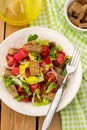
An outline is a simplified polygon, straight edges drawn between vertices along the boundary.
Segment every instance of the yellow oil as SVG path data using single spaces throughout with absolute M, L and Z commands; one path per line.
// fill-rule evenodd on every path
M 0 15 L 1 19 L 10 24 L 14 25 L 18 25 L 18 26 L 27 24 L 36 19 L 40 13 L 41 12 L 42 4 L 42 0 L 0 0 Z

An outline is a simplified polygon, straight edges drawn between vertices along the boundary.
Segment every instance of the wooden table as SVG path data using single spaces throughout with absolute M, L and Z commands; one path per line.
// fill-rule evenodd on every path
M 41 130 L 41 128 L 43 121 L 45 117 L 36 117 L 26 116 L 16 112 L 11 109 L 2 102 L 1 103 L 1 128 L 0 126 L 1 130 Z M 18 27 L 9 25 L 0 20 L 0 43 L 8 36 L 14 32 L 22 28 L 24 28 L 28 26 L 29 25 Z M 56 113 L 54 117 L 51 125 L 49 129 L 50 130 L 62 130 L 61 126 L 61 122 L 60 115 L 59 113 Z

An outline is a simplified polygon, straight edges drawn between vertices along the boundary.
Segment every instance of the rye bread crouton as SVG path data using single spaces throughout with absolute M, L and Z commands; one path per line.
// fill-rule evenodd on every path
M 54 69 L 57 74 L 61 74 L 62 70 L 61 68 L 57 67 L 54 68 Z
M 6 68 L 5 71 L 4 76 L 7 77 L 11 76 L 12 74 L 11 70 Z
M 79 26 L 81 28 L 87 28 L 87 22 L 83 23 L 80 23 Z
M 42 46 L 41 45 L 37 45 L 28 43 L 24 45 L 24 48 L 29 52 L 36 52 L 41 53 L 42 51 Z
M 87 4 L 84 4 L 82 7 L 78 18 L 80 19 L 78 20 L 83 20 L 83 19 L 87 13 Z
M 49 47 L 52 48 L 56 46 L 56 42 L 52 41 L 53 42 L 49 42 Z
M 8 50 L 8 54 L 12 55 L 17 54 L 15 53 L 19 50 L 15 48 L 11 48 Z
M 83 23 L 87 22 L 87 14 L 82 21 L 83 22 L 85 22 Z
M 39 62 L 37 61 L 30 61 L 30 75 L 34 75 L 32 76 L 36 75 L 39 75 Z
M 68 12 L 69 16 L 72 16 L 73 13 L 76 13 L 76 15 L 80 15 L 79 14 L 82 6 L 79 2 L 75 1 L 69 6 Z
M 17 89 L 16 89 L 15 85 L 12 85 L 10 86 L 11 94 L 13 97 L 14 98 L 16 98 L 18 95 Z
M 80 20 L 75 18 L 71 16 L 70 17 L 70 21 L 75 25 L 79 27 Z
M 59 88 L 62 83 L 64 79 L 64 76 L 63 76 L 59 74 L 57 74 L 57 86 L 58 84 Z
M 87 4 L 87 0 L 75 0 L 78 2 L 82 4 Z
M 51 101 L 52 101 L 55 95 L 56 94 L 51 92 L 47 94 L 44 93 L 40 96 L 43 98 L 45 98 Z

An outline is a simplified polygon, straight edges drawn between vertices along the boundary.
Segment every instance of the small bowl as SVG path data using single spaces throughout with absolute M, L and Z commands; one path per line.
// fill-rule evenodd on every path
M 87 29 L 85 29 L 75 26 L 70 20 L 68 16 L 68 15 L 67 11 L 70 5 L 74 0 L 67 0 L 64 6 L 64 14 L 67 21 L 73 28 L 79 31 L 86 32 L 87 30 Z

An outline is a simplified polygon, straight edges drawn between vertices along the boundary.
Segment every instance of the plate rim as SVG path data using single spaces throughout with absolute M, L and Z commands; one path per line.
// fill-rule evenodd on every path
M 60 33 L 49 28 L 43 27 L 26 27 L 28 28 L 24 28 L 17 31 L 13 33 L 9 36 L 1 43 L 0 47 L 1 49 L 1 45 L 2 46 L 7 43 L 5 42 L 8 40 L 13 36 L 22 31 L 29 31 L 33 29 L 38 30 L 44 30 L 44 28 L 47 32 L 47 30 L 56 34 L 57 35 L 61 36 L 62 38 L 66 39 L 66 42 L 67 40 L 70 44 L 71 46 L 72 44 L 72 43 L 68 41 L 68 40 L 65 36 Z M 32 116 L 42 116 L 46 115 L 48 110 L 50 106 L 50 103 L 49 105 L 45 106 L 41 106 L 40 108 L 42 109 L 42 107 L 44 107 L 44 110 L 46 108 L 47 110 L 41 113 L 40 111 L 39 113 L 37 112 L 32 113 L 34 112 L 31 113 L 27 112 L 28 113 L 22 111 L 24 110 L 21 110 L 20 112 L 20 110 L 16 108 L 15 110 L 15 107 L 10 104 L 9 103 L 9 102 L 4 101 L 7 99 L 3 99 L 2 100 L 1 95 L 0 96 L 1 100 L 9 107 L 15 111 L 16 111 L 22 114 Z M 67 104 L 63 104 L 62 107 L 60 102 L 58 109 L 57 110 L 57 112 L 65 108 L 73 99 L 76 95 L 80 87 L 80 86 L 82 79 L 82 67 L 81 60 L 79 64 L 80 72 L 80 80 L 78 86 L 79 86 L 76 92 L 72 98 L 70 98 L 72 99 L 68 101 Z M 35 109 L 37 110 L 36 107 Z M 48 109 L 47 107 L 48 106 Z

